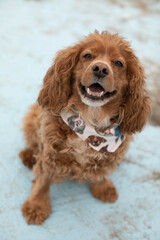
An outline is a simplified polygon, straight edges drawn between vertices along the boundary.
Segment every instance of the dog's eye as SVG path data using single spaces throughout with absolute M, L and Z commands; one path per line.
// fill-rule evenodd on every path
M 89 53 L 85 54 L 83 57 L 86 59 L 92 59 L 94 57 Z
M 114 62 L 116 66 L 121 67 L 123 67 L 123 63 L 120 61 L 116 61 Z

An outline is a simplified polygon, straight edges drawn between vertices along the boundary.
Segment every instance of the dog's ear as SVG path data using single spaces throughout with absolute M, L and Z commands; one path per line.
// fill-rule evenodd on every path
M 55 57 L 54 65 L 50 67 L 44 78 L 43 82 L 43 86 L 39 94 L 38 101 L 39 105 L 46 108 L 51 109 L 54 113 L 58 114 L 67 104 L 69 98 L 70 98 L 72 91 L 72 73 L 73 69 L 78 61 L 79 57 L 80 49 L 80 44 L 77 44 L 77 45 L 70 47 L 67 48 L 58 52 L 56 59 Z
M 85 139 L 85 141 L 86 143 L 90 143 L 90 137 L 89 135 L 87 139 Z
M 146 123 L 151 111 L 150 104 L 150 99 L 148 95 L 147 91 L 145 87 L 145 80 L 144 71 L 138 59 L 130 48 L 127 51 L 127 75 L 128 85 L 124 95 L 123 103 L 121 106 L 121 111 L 122 121 L 120 127 L 122 133 L 126 133 L 130 134 L 141 131 L 143 127 Z

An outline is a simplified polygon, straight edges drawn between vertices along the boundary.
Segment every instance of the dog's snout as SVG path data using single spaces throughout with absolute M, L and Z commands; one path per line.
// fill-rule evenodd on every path
M 97 63 L 93 65 L 92 70 L 94 75 L 99 78 L 103 78 L 110 73 L 109 72 L 109 71 L 106 64 L 104 63 Z
M 99 141 L 98 143 L 98 140 L 93 140 L 93 145 L 96 145 L 94 146 L 98 145 Z

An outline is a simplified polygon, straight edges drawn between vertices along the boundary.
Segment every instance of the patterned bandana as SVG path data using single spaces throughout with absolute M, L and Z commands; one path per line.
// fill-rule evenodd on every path
M 61 112 L 61 116 L 63 120 L 75 133 L 91 147 L 95 150 L 99 151 L 102 153 L 108 154 L 111 152 L 115 152 L 117 149 L 125 139 L 125 137 L 120 131 L 118 124 L 114 124 L 111 126 L 101 129 L 99 129 L 88 124 L 81 118 L 77 115 L 70 112 Z

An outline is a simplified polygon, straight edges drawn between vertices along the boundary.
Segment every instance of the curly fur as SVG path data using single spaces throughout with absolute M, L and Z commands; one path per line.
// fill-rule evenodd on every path
M 145 124 L 150 113 L 150 100 L 145 87 L 145 78 L 142 66 L 127 41 L 115 34 L 110 34 L 107 32 L 100 33 L 96 32 L 87 37 L 82 41 L 75 45 L 65 49 L 59 52 L 56 57 L 53 66 L 50 67 L 44 79 L 42 88 L 39 94 L 38 103 L 32 106 L 29 112 L 24 119 L 24 130 L 27 146 L 27 150 L 21 151 L 20 156 L 24 163 L 30 167 L 35 163 L 34 168 L 34 172 L 37 176 L 34 182 L 31 194 L 22 207 L 22 211 L 28 223 L 41 224 L 49 215 L 51 211 L 49 196 L 49 188 L 50 184 L 59 182 L 66 178 L 79 181 L 90 181 L 93 196 L 107 202 L 114 202 L 118 196 L 114 185 L 108 180 L 106 180 L 106 176 L 113 172 L 122 161 L 134 133 L 141 130 Z M 60 116 L 61 109 L 71 110 L 76 114 L 82 116 L 84 120 L 97 127 L 102 128 L 118 122 L 120 125 L 121 132 L 127 137 L 116 151 L 107 155 L 102 152 L 98 152 L 89 147 L 86 142 L 82 141 L 63 121 Z M 102 106 L 93 107 L 86 104 L 82 101 L 79 90 L 79 80 L 86 84 L 92 80 L 90 71 L 93 61 L 101 61 L 106 62 L 111 74 L 108 76 L 108 80 L 104 83 L 106 88 L 110 91 L 116 86 L 117 91 L 117 95 L 113 97 Z M 88 49 L 96 58 L 89 61 L 84 62 L 83 55 Z M 116 67 L 113 62 L 118 57 L 125 63 L 123 68 Z

